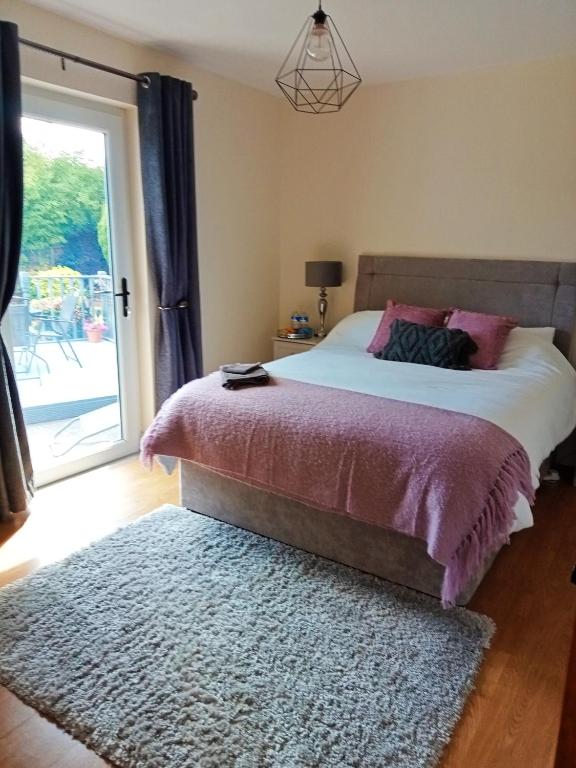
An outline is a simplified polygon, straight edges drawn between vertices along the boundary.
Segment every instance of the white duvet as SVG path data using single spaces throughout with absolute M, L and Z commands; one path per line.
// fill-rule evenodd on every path
M 266 364 L 266 368 L 275 376 L 435 407 L 481 417 L 499 426 L 517 439 L 526 451 L 530 460 L 534 489 L 539 485 L 539 467 L 555 447 L 570 434 L 576 425 L 576 371 L 562 354 L 551 342 L 552 330 L 515 328 L 510 335 L 498 370 L 454 371 L 427 366 L 378 360 L 365 351 L 381 318 L 381 311 L 364 311 L 352 314 L 339 323 L 326 339 L 310 351 Z M 533 525 L 533 517 L 527 500 L 520 495 L 515 509 L 516 519 L 512 532 Z

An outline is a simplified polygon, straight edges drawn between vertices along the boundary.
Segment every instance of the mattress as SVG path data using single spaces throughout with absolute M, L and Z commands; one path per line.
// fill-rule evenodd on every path
M 555 447 L 571 433 L 576 425 L 576 372 L 565 357 L 552 343 L 552 329 L 516 329 L 512 330 L 497 370 L 455 371 L 414 364 L 377 360 L 365 350 L 381 318 L 382 311 L 363 311 L 352 314 L 340 322 L 325 340 L 309 351 L 268 363 L 264 366 L 273 376 L 367 394 L 464 413 L 484 419 L 500 427 L 519 441 L 529 457 L 534 489 L 539 486 L 539 468 Z M 515 507 L 516 519 L 510 532 L 532 526 L 533 520 L 529 502 L 520 494 Z

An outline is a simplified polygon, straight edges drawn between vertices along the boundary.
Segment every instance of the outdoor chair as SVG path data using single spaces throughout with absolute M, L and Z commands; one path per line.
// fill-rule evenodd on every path
M 46 360 L 36 353 L 36 344 L 37 338 L 35 333 L 31 330 L 32 317 L 30 313 L 28 302 L 15 303 L 14 300 L 9 306 L 9 311 L 8 315 L 10 327 L 10 336 L 14 353 L 18 352 L 18 358 L 14 358 L 16 366 L 16 375 L 24 373 L 29 374 L 32 367 L 32 363 L 34 359 L 38 360 L 45 365 L 48 373 L 50 373 L 50 368 Z M 30 378 L 39 378 L 39 376 L 35 376 Z
M 75 294 L 66 294 L 63 298 L 58 317 L 52 317 L 43 313 L 31 313 L 33 319 L 40 321 L 39 328 L 35 331 L 38 343 L 44 342 L 56 342 L 67 360 L 77 363 L 79 367 L 83 367 L 81 362 L 71 342 L 71 333 L 75 323 L 74 316 L 77 300 Z

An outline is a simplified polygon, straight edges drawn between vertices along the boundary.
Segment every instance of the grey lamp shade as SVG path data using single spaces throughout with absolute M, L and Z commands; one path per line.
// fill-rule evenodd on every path
M 336 287 L 342 285 L 342 262 L 338 261 L 310 261 L 305 263 L 305 285 L 308 287 Z

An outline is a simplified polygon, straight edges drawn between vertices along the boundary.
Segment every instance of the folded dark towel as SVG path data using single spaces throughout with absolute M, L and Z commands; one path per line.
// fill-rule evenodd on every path
M 223 388 L 233 390 L 247 386 L 259 386 L 268 384 L 270 379 L 268 372 L 262 367 L 260 363 L 250 364 L 236 364 L 224 365 L 220 367 Z
M 257 363 L 238 363 L 222 365 L 220 368 L 221 371 L 228 373 L 238 374 L 245 375 L 251 373 L 262 367 L 261 361 Z

